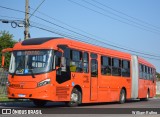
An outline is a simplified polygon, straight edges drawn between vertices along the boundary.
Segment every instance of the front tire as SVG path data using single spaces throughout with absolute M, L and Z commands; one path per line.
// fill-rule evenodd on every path
M 44 107 L 46 105 L 47 101 L 45 100 L 33 100 L 34 105 L 38 107 Z
M 124 89 L 122 89 L 120 93 L 119 102 L 121 104 L 125 103 L 126 99 L 126 93 Z
M 82 99 L 82 95 L 80 91 L 76 88 L 75 87 L 72 91 L 71 96 L 71 98 L 69 102 L 66 102 L 67 106 L 74 107 L 79 105 L 80 103 L 81 105 Z

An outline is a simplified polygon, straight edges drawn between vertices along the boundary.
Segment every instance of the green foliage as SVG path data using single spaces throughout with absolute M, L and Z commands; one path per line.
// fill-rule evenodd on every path
M 156 77 L 160 79 L 160 73 L 156 72 Z
M 0 66 L 1 66 L 2 52 L 1 51 L 6 48 L 12 48 L 16 42 L 17 41 L 13 40 L 13 35 L 6 31 L 0 31 Z M 10 53 L 6 53 L 5 56 L 5 68 L 9 69 L 7 68 L 9 68 L 10 57 Z

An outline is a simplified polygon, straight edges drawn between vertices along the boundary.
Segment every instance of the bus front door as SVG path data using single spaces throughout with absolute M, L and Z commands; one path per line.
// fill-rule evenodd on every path
M 91 86 L 90 84 L 91 88 L 90 86 L 91 90 L 90 94 L 91 98 L 89 99 L 93 100 L 97 100 L 98 90 L 97 88 L 98 84 L 98 63 L 96 59 L 91 59 Z

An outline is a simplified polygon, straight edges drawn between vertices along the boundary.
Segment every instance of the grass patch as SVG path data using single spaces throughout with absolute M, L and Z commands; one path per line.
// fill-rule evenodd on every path
M 8 99 L 8 97 L 0 97 L 0 102 L 25 102 L 30 100 L 24 99 Z
M 0 102 L 24 102 L 25 101 L 26 102 L 31 100 L 25 99 L 8 99 L 7 95 L 1 94 L 0 95 Z
M 0 94 L 0 102 L 5 101 L 14 101 L 14 99 L 8 99 L 7 95 L 5 94 Z
M 9 101 L 16 101 L 13 99 L 8 99 L 8 97 L 0 97 L 0 102 L 6 101 L 4 102 Z

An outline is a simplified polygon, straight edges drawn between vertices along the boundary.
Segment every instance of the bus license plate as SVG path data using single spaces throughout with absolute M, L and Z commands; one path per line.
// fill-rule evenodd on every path
M 23 94 L 18 94 L 18 97 L 25 97 L 27 95 Z

